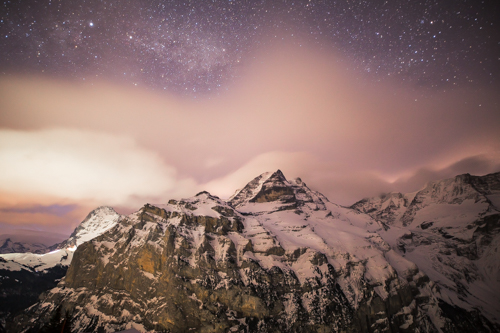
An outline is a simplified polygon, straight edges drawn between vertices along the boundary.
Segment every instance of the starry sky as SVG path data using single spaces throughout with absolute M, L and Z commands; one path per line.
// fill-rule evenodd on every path
M 127 214 L 147 202 L 160 203 L 206 190 L 225 198 L 262 172 L 281 169 L 288 178 L 300 177 L 312 188 L 324 193 L 331 201 L 345 205 L 385 191 L 416 191 L 429 181 L 467 172 L 478 175 L 500 171 L 500 4 L 495 0 L 362 1 L 268 1 L 220 0 L 200 1 L 13 0 L 0 3 L 0 231 L 23 228 L 69 232 L 97 205 L 110 205 Z

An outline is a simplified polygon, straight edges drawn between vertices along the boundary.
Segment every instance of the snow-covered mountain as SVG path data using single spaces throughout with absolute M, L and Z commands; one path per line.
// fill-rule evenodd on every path
M 105 232 L 118 223 L 120 215 L 109 207 L 99 207 L 90 213 L 75 230 L 69 238 L 58 245 L 51 252 L 42 254 L 34 253 L 14 253 L 0 254 L 0 333 L 2 328 L 2 322 L 10 315 L 19 311 L 36 302 L 40 293 L 55 287 L 59 281 L 65 274 L 72 260 L 74 252 L 78 246 Z
M 0 234 L 0 254 L 13 253 L 28 253 L 26 252 L 42 254 L 49 252 L 55 243 L 56 244 L 67 238 L 67 236 L 55 233 L 51 233 L 27 229 L 14 229 L 4 234 Z
M 500 172 L 481 177 L 473 176 L 468 174 L 460 175 L 454 178 L 429 183 L 425 188 L 415 193 L 407 194 L 393 193 L 374 198 L 364 199 L 351 207 L 369 215 L 378 221 L 391 227 L 379 233 L 382 238 L 407 259 L 414 263 L 430 277 L 440 288 L 440 295 L 443 300 L 468 311 L 479 311 L 492 320 L 500 320 L 500 215 L 499 205 L 500 191 Z
M 146 205 L 135 213 L 121 219 L 105 233 L 78 246 L 65 278 L 36 304 L 16 318 L 10 329 L 14 332 L 40 328 L 61 313 L 71 315 L 71 328 L 75 332 L 103 329 L 108 332 L 129 328 L 178 332 L 496 332 L 500 329 L 497 300 L 500 293 L 493 280 L 498 271 L 497 232 L 499 217 L 493 201 L 498 189 L 495 177 L 488 176 L 476 178 L 473 192 L 465 176 L 430 184 L 423 190 L 412 195 L 396 194 L 362 201 L 350 208 L 336 205 L 319 193 L 311 190 L 299 179 L 289 180 L 279 171 L 258 176 L 226 202 L 205 192 L 181 201 L 171 200 L 165 205 Z
M 121 215 L 117 213 L 110 207 L 103 206 L 97 208 L 91 212 L 87 216 L 74 231 L 69 238 L 56 246 L 55 250 L 45 254 L 29 253 L 15 253 L 1 254 L 0 258 L 5 259 L 0 262 L 0 270 L 13 270 L 44 271 L 56 265 L 68 266 L 71 262 L 73 254 L 77 247 L 85 242 L 90 240 L 105 232 L 117 224 Z
M 61 243 L 57 248 L 76 247 L 102 234 L 116 225 L 121 217 L 112 207 L 106 206 L 102 206 L 92 210 L 73 232 L 68 239 Z

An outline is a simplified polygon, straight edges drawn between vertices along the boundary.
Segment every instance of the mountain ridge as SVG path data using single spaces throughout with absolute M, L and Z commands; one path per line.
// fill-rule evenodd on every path
M 465 177 L 428 186 L 414 195 L 387 195 L 379 200 L 363 200 L 350 207 L 337 206 L 321 194 L 308 188 L 301 179 L 289 180 L 279 171 L 258 175 L 226 202 L 204 191 L 188 199 L 171 200 L 165 205 L 146 204 L 137 212 L 120 218 L 102 234 L 78 246 L 67 274 L 57 287 L 45 294 L 38 303 L 19 316 L 10 328 L 14 331 L 41 328 L 59 311 L 71 314 L 72 331 L 93 331 L 100 328 L 108 332 L 124 329 L 214 332 L 244 331 L 261 332 L 341 331 L 352 332 L 493 332 L 500 329 L 497 298 L 499 293 L 489 289 L 481 279 L 490 279 L 499 267 L 492 259 L 496 258 L 498 219 L 495 207 L 488 198 L 476 197 Z M 472 179 L 491 196 L 497 193 L 496 176 Z M 456 227 L 440 214 L 442 207 L 451 209 L 450 218 L 458 221 Z M 475 292 L 482 298 L 485 289 L 495 296 L 482 301 L 466 295 Z M 479 257 L 471 248 L 472 240 L 479 242 Z M 482 267 L 480 272 L 473 274 L 473 267 Z M 434 267 L 427 265 L 436 261 L 442 265 Z M 413 210 L 401 221 L 413 203 Z M 433 215 L 434 221 L 421 220 Z M 40 318 L 35 324 L 29 319 Z M 473 232 L 466 228 L 475 225 Z
M 29 252 L 38 254 L 42 254 L 46 252 L 50 248 L 42 243 L 32 243 L 16 241 L 10 238 L 12 237 L 7 237 L 4 241 L 0 248 L 0 254 L 15 253 L 22 253 Z

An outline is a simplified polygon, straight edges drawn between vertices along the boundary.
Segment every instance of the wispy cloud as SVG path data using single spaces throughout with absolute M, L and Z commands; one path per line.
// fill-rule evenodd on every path
M 40 213 L 44 214 L 48 214 L 60 217 L 64 216 L 71 212 L 77 208 L 77 204 L 62 205 L 56 204 L 47 206 L 37 205 L 26 207 L 16 207 L 0 208 L 0 212 L 13 213 L 21 213 L 36 214 Z

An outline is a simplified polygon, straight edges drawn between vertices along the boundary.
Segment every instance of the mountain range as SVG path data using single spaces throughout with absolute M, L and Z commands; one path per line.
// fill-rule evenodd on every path
M 54 323 L 63 323 L 74 332 L 114 331 L 125 330 L 181 332 L 500 332 L 500 235 L 500 173 L 477 177 L 466 174 L 429 184 L 416 193 L 391 193 L 364 199 L 349 207 L 337 205 L 308 187 L 300 178 L 289 180 L 279 171 L 261 174 L 226 201 L 203 191 L 193 197 L 157 205 L 147 204 L 130 216 L 121 216 L 108 207 L 101 207 L 91 212 L 74 233 L 51 254 L 60 260 L 50 267 L 69 267 L 57 285 L 47 289 L 32 306 L 15 315 L 8 313 L 6 327 L 9 332 L 45 331 Z M 0 272 L 2 276 L 17 269 L 36 273 L 49 267 L 18 255 L 1 255 Z
M 33 242 L 35 243 L 16 241 L 9 237 L 5 238 L 6 239 L 0 241 L 1 245 L 0 246 L 0 254 L 15 253 L 29 253 L 42 254 L 47 252 L 48 248 L 45 244 L 41 243 Z
M 41 254 L 49 252 L 54 244 L 59 243 L 67 238 L 67 235 L 45 232 L 39 230 L 15 229 L 0 235 L 0 254 L 15 253 L 28 253 L 26 252 Z

